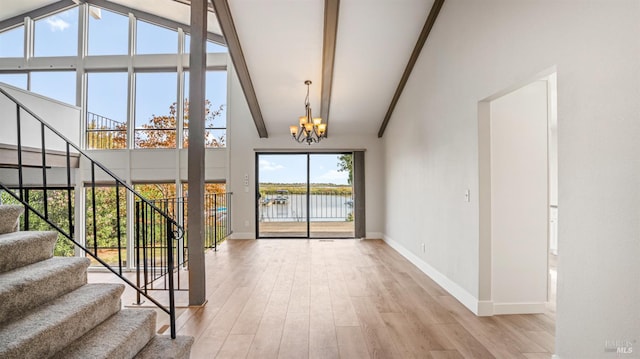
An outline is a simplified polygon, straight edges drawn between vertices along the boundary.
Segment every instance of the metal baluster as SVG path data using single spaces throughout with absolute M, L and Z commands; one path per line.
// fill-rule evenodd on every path
M 71 190 L 71 174 L 70 151 L 70 145 L 67 141 L 66 146 L 66 165 L 67 187 L 67 193 L 68 223 L 69 233 L 71 237 L 74 237 L 73 213 L 72 209 Z
M 141 206 L 142 202 L 136 202 L 135 210 L 136 214 L 135 213 L 136 219 L 135 217 L 136 229 L 136 255 L 136 286 L 140 289 L 140 256 L 141 258 L 140 249 L 140 245 L 142 234 L 142 227 L 140 223 L 142 214 L 141 213 Z M 136 292 L 137 305 L 142 305 L 141 299 L 140 292 Z
M 16 103 L 17 135 L 17 146 L 18 168 L 18 182 L 20 191 L 19 192 L 19 196 L 21 201 L 24 199 L 22 191 L 23 187 L 23 172 L 22 151 L 21 128 L 21 115 L 20 106 Z M 28 215 L 28 210 L 25 205 L 25 215 Z
M 171 221 L 167 220 L 167 240 L 170 244 L 168 246 L 168 265 L 171 275 L 168 276 L 169 284 L 169 310 L 171 333 L 171 338 L 174 339 L 176 338 L 175 307 L 174 289 L 173 270 L 174 266 L 173 255 L 173 232 L 171 227 L 172 225 Z
M 94 250 L 94 255 L 98 256 L 97 249 L 97 241 L 98 243 L 97 234 L 97 227 L 96 204 L 96 196 L 95 167 L 95 162 L 91 161 L 91 177 L 92 199 L 92 205 L 93 227 Z
M 116 197 L 116 217 L 117 227 L 118 249 L 118 254 L 119 272 L 122 276 L 122 257 L 121 253 L 122 249 L 121 240 L 121 230 L 120 225 L 121 227 L 120 214 L 120 204 L 119 183 L 120 182 L 116 181 L 115 191 Z

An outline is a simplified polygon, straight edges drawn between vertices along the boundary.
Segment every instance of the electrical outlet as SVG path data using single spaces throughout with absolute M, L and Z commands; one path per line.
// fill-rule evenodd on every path
M 466 202 L 470 202 L 470 191 L 468 188 L 465 193 L 465 200 Z
M 426 247 L 425 243 L 422 243 L 421 246 L 422 252 L 425 253 L 426 251 Z

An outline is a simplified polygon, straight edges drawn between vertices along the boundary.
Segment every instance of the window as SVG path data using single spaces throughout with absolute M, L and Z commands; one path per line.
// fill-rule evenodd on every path
M 175 183 L 142 183 L 134 185 L 135 191 L 141 194 L 145 198 L 151 201 L 159 200 L 172 199 L 176 197 L 176 187 Z
M 44 72 L 31 72 L 31 91 L 72 105 L 76 105 L 76 75 L 75 71 L 48 71 Z
M 227 47 L 220 45 L 217 44 L 211 41 L 207 41 L 206 44 L 206 52 L 209 53 L 227 53 L 228 51 Z M 184 49 L 184 53 L 190 53 L 190 35 L 185 35 Z
M 208 71 L 206 75 L 206 91 L 205 96 L 206 100 L 205 147 L 226 147 L 226 71 Z M 189 84 L 189 73 L 185 73 L 185 94 L 184 119 L 185 117 L 183 147 L 188 147 L 188 121 L 189 117 L 188 108 Z
M 22 89 L 27 90 L 28 76 L 26 73 L 0 73 L 0 82 L 2 82 Z
M 118 149 L 127 147 L 127 91 L 128 77 L 127 73 L 121 72 L 117 73 L 89 73 L 87 76 L 87 149 Z
M 177 73 L 136 73 L 136 82 L 135 135 L 135 146 L 138 148 L 176 148 L 176 105 Z
M 0 33 L 0 57 L 24 57 L 24 25 L 19 27 Z
M 89 12 L 90 15 L 88 21 L 89 26 L 88 35 L 88 55 L 123 55 L 128 54 L 128 41 L 129 17 L 96 7 L 90 5 Z
M 66 188 L 48 188 L 46 199 L 49 219 L 64 231 L 70 234 L 70 225 L 76 221 L 73 216 L 74 212 L 75 195 L 73 188 L 69 190 Z M 54 229 L 31 210 L 25 212 L 20 218 L 20 230 L 27 230 L 50 231 Z M 36 210 L 44 215 L 44 191 L 40 188 L 25 188 L 23 191 L 23 198 Z M 58 238 L 54 250 L 54 256 L 65 256 L 69 257 L 74 255 L 74 244 L 70 241 L 62 234 L 58 234 Z M 0 197 L 0 203 L 9 204 L 21 204 L 13 196 L 1 190 Z M 13 193 L 18 194 L 19 189 L 12 189 Z M 72 215 L 70 219 L 68 215 L 69 209 Z M 71 197 L 69 200 L 69 193 Z
M 86 202 L 85 210 L 86 226 L 86 247 L 101 259 L 108 264 L 117 266 L 121 260 L 123 266 L 126 266 L 127 231 L 126 206 L 126 189 L 120 186 L 118 195 L 116 195 L 116 185 L 105 186 L 96 186 L 94 195 L 93 188 L 89 186 L 85 188 Z M 93 210 L 94 196 L 96 213 L 94 222 Z M 92 265 L 98 265 L 97 261 L 91 258 Z
M 139 20 L 137 23 L 137 30 L 136 53 L 139 54 L 154 54 L 177 53 L 178 49 L 178 32 L 171 30 Z
M 77 56 L 78 52 L 78 8 L 76 7 L 69 10 L 52 15 L 35 21 L 34 55 L 38 57 L 41 56 Z

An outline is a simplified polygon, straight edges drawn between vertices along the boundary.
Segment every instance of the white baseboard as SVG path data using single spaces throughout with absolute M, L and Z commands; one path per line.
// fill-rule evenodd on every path
M 255 233 L 247 232 L 233 232 L 229 237 L 229 239 L 236 240 L 242 240 L 251 239 L 255 239 Z
M 493 314 L 497 315 L 508 314 L 535 314 L 544 313 L 546 310 L 546 303 L 541 302 L 539 303 L 493 303 Z
M 476 314 L 479 316 L 490 316 L 494 315 L 494 303 L 491 301 L 478 301 L 478 311 Z
M 388 245 L 399 253 L 416 266 L 423 272 L 432 279 L 444 289 L 475 314 L 479 316 L 479 303 L 478 299 L 454 282 L 434 268 L 400 244 L 389 237 L 383 234 L 383 239 Z

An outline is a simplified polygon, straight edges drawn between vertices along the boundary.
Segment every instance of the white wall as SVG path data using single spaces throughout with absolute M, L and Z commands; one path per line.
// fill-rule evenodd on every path
M 269 138 L 265 139 L 259 138 L 240 85 L 234 71 L 230 66 L 229 71 L 235 75 L 229 77 L 228 95 L 230 103 L 228 107 L 229 125 L 228 131 L 229 161 L 229 176 L 228 189 L 233 192 L 232 217 L 233 238 L 251 239 L 255 237 L 255 156 L 256 150 L 263 151 L 294 151 L 335 150 L 339 151 L 348 150 L 365 150 L 366 229 L 367 237 L 381 238 L 383 227 L 384 200 L 383 196 L 384 186 L 384 168 L 382 148 L 382 142 L 374 135 L 366 136 L 347 134 L 330 133 L 330 137 L 317 144 L 309 146 L 305 144 L 298 144 L 292 140 L 287 127 L 279 129 L 270 129 Z M 243 186 L 243 180 L 246 173 L 249 177 L 249 186 Z M 291 118 L 292 124 L 297 122 L 297 118 Z
M 95 150 L 87 151 L 88 155 L 105 166 L 116 175 L 127 181 L 134 182 L 173 182 L 177 179 L 184 182 L 188 180 L 187 172 L 188 168 L 188 151 L 184 149 L 124 149 L 120 150 Z M 205 181 L 225 181 L 227 177 L 227 168 L 228 148 L 207 148 L 205 152 Z M 90 175 L 90 169 L 86 163 L 82 163 L 82 167 L 85 171 L 83 175 L 86 181 Z
M 548 189 L 547 134 L 548 130 L 547 81 L 536 81 L 524 87 L 490 102 L 490 146 L 491 264 L 491 298 L 494 314 L 544 313 L 547 294 Z
M 80 128 L 80 108 L 70 105 L 2 83 L 0 83 L 0 87 L 14 97 L 26 107 L 67 138 L 73 143 L 79 144 Z M 17 139 L 16 106 L 4 94 L 0 94 L 0 108 L 2 129 L 0 133 L 0 144 L 17 145 Z M 22 110 L 21 115 L 22 145 L 26 147 L 41 148 L 41 136 L 40 123 L 31 116 Z M 45 133 L 45 142 L 48 150 L 66 151 L 65 143 L 47 129 Z
M 558 203 L 562 209 L 559 225 L 557 324 L 557 353 L 560 358 L 603 358 L 616 356 L 604 353 L 605 340 L 635 340 L 634 356 L 640 351 L 640 240 L 639 214 L 640 210 L 640 140 L 640 55 L 640 2 L 629 0 L 559 1 L 447 0 L 404 91 L 385 135 L 386 185 L 385 234 L 389 240 L 425 269 L 432 269 L 440 281 L 470 307 L 476 306 L 485 283 L 480 281 L 478 182 L 478 102 L 491 95 L 538 78 L 540 72 L 556 67 L 558 88 L 558 151 L 559 180 Z M 471 203 L 464 201 L 464 191 L 471 189 Z M 426 254 L 420 251 L 420 242 L 426 242 Z

